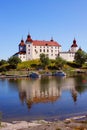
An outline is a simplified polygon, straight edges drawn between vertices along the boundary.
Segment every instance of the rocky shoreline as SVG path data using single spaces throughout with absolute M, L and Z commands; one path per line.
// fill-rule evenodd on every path
M 84 116 L 80 116 L 66 119 L 62 121 L 60 120 L 51 122 L 49 121 L 41 120 L 29 121 L 31 122 L 23 121 L 12 121 L 11 123 L 5 122 L 1 122 L 1 125 L 0 130 L 87 130 L 87 117 L 86 115 Z

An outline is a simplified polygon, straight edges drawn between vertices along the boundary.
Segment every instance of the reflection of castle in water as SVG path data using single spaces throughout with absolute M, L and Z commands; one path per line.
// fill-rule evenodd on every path
M 59 80 L 55 78 L 50 78 L 52 79 L 47 78 L 45 79 L 44 77 L 43 79 L 31 80 L 21 80 L 20 84 L 19 85 L 19 95 L 22 102 L 26 102 L 26 103 L 29 109 L 30 107 L 31 109 L 32 104 L 39 103 L 46 103 L 50 102 L 52 103 L 56 101 L 60 98 L 62 91 L 69 90 L 71 93 L 74 101 L 76 102 L 77 98 L 77 91 L 75 89 L 75 82 L 73 78 L 63 79 L 59 79 Z

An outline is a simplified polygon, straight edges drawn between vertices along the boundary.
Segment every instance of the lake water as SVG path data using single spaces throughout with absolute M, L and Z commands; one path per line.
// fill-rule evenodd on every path
M 87 116 L 87 76 L 83 75 L 82 76 L 74 77 L 75 78 L 71 77 L 70 78 L 64 77 L 61 78 L 57 77 L 45 77 L 38 79 L 31 79 L 27 78 L 19 79 L 0 79 L 0 111 L 2 114 L 2 118 L 4 121 L 19 120 L 24 120 L 41 119 L 54 120 L 59 119 L 63 119 L 67 117 L 86 114 Z

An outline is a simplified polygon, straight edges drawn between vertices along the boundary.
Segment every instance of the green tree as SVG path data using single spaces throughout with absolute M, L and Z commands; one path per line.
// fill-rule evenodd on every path
M 46 68 L 47 66 L 47 64 L 48 66 L 50 61 L 49 58 L 47 57 L 48 56 L 42 53 L 41 55 L 40 53 L 40 60 L 43 68 Z
M 13 56 L 9 58 L 8 61 L 8 62 L 10 66 L 10 68 L 15 69 L 16 69 L 18 63 L 21 63 L 21 59 L 15 56 Z
M 0 65 L 3 65 L 7 63 L 7 61 L 2 59 L 0 62 Z
M 74 56 L 75 61 L 80 67 L 85 63 L 87 59 L 87 55 L 86 52 L 85 52 L 80 49 L 75 53 L 75 58 Z
M 55 61 L 55 65 L 57 69 L 62 69 L 66 62 L 65 60 L 58 56 Z

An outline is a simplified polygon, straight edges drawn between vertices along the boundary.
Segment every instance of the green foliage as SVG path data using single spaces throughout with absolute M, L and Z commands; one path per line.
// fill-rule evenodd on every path
M 74 58 L 76 63 L 81 67 L 82 67 L 82 65 L 86 62 L 87 56 L 87 54 L 83 51 L 80 49 L 75 53 L 75 57 Z
M 66 63 L 67 62 L 60 57 L 57 57 L 55 61 L 55 65 L 57 69 L 62 69 L 63 67 Z
M 84 63 L 82 67 L 83 69 L 87 69 L 87 62 L 85 63 Z
M 22 62 L 17 65 L 17 69 L 19 70 L 23 69 L 21 70 L 32 69 L 37 69 L 40 65 L 40 60 L 36 59 L 37 60 L 33 60 Z
M 16 69 L 18 63 L 22 63 L 21 62 L 20 58 L 16 57 L 17 56 L 13 56 L 9 58 L 9 60 L 8 58 L 9 68 Z
M 7 61 L 2 59 L 0 62 L 0 66 L 8 63 L 7 62 Z
M 7 69 L 8 64 L 7 61 L 2 59 L 0 62 L 0 72 L 8 70 Z
M 40 60 L 43 68 L 47 67 L 48 64 L 49 66 L 50 61 L 48 57 L 46 56 L 48 55 L 46 55 L 42 53 L 41 55 L 40 53 Z
M 1 65 L 0 68 L 0 72 L 4 72 L 8 70 L 9 70 L 9 64 L 7 63 L 8 64 Z
M 48 69 L 52 70 L 56 69 L 55 64 L 55 60 L 51 59 L 50 60 L 50 64 L 48 65 Z
M 79 68 L 81 66 L 75 62 L 67 62 L 67 66 L 68 65 L 74 68 Z

